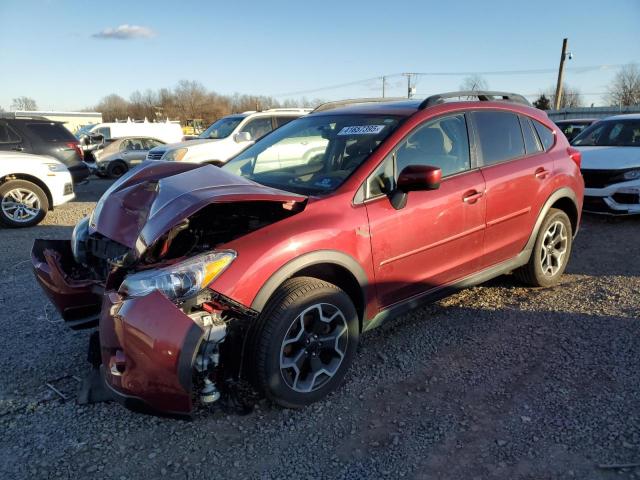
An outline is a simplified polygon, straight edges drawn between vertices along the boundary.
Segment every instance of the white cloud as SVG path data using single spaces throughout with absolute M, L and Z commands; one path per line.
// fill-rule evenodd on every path
M 149 38 L 153 37 L 157 34 L 150 28 L 136 25 L 123 24 L 114 28 L 108 28 L 92 35 L 94 38 L 111 39 L 116 39 L 125 40 L 139 38 Z

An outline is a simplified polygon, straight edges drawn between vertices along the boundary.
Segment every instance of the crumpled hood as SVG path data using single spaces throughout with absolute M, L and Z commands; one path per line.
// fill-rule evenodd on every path
M 582 157 L 581 168 L 587 170 L 609 170 L 624 169 L 640 167 L 640 147 L 589 146 L 578 146 L 576 147 L 581 153 Z
M 135 248 L 139 255 L 143 252 L 167 231 L 204 207 L 213 203 L 257 201 L 289 202 L 293 203 L 304 202 L 307 197 L 286 192 L 261 185 L 239 176 L 227 172 L 215 166 L 176 162 L 148 162 L 124 175 L 107 190 L 98 202 L 90 220 L 89 233 L 98 233 L 130 248 Z

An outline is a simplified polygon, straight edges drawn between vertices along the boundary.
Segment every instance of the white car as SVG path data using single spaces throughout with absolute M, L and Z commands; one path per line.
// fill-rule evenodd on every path
M 582 155 L 582 164 L 581 169 L 585 183 L 585 197 L 583 210 L 594 213 L 611 214 L 640 214 L 640 115 L 636 114 L 611 116 L 590 126 L 573 139 L 572 145 L 579 149 Z
M 148 137 L 155 138 L 166 143 L 178 142 L 183 138 L 183 133 L 179 124 L 174 122 L 149 122 L 145 120 L 144 122 L 134 122 L 130 121 L 124 122 L 100 123 L 92 126 L 83 133 L 90 135 L 100 135 L 107 141 L 127 137 Z
M 10 227 L 28 227 L 38 224 L 45 216 L 48 211 L 73 199 L 74 195 L 72 177 L 66 166 L 52 157 L 14 152 L 0 152 L 0 223 Z
M 147 155 L 146 160 L 181 161 L 199 163 L 210 163 L 216 165 L 221 165 L 231 158 L 235 156 L 257 140 L 275 129 L 310 112 L 310 109 L 292 108 L 284 109 L 272 109 L 259 112 L 247 112 L 227 116 L 215 122 L 195 139 L 154 148 Z

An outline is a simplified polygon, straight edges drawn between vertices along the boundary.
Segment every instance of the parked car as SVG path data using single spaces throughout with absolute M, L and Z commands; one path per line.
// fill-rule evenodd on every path
M 181 127 L 178 123 L 170 122 L 137 122 L 130 121 L 126 122 L 116 122 L 95 124 L 86 132 L 90 135 L 101 137 L 107 143 L 116 139 L 128 137 L 148 137 L 158 139 L 166 143 L 179 142 L 183 135 Z
M 582 131 L 586 128 L 598 121 L 598 119 L 576 119 L 558 120 L 554 122 L 567 138 L 570 142 L 574 138 Z
M 27 154 L 16 152 L 0 152 L 0 222 L 4 225 L 10 227 L 27 227 L 35 225 L 42 221 L 48 211 L 73 199 L 74 195 L 72 177 L 66 166 L 54 158 L 49 156 Z
M 93 151 L 91 156 L 87 156 L 94 161 L 86 161 L 93 173 L 103 177 L 116 178 L 121 176 L 130 169 L 138 165 L 144 161 L 149 150 L 159 146 L 164 145 L 164 142 L 153 138 L 143 137 L 126 137 L 114 141 L 104 146 L 104 148 Z
M 90 174 L 89 168 L 83 163 L 83 152 L 77 139 L 66 129 L 62 123 L 38 118 L 16 118 L 10 114 L 0 115 L 0 151 L 20 152 L 52 156 L 64 164 L 72 175 L 75 184 L 85 180 Z
M 185 414 L 192 411 L 194 398 L 206 405 L 220 398 L 219 388 L 247 381 L 280 406 L 298 408 L 319 400 L 340 385 L 354 356 L 362 333 L 411 308 L 511 271 L 529 286 L 556 286 L 567 264 L 580 220 L 583 192 L 579 152 L 572 148 L 543 111 L 532 108 L 520 95 L 498 92 L 456 92 L 418 100 L 327 104 L 264 137 L 221 168 L 184 162 L 147 162 L 116 181 L 98 203 L 92 215 L 78 223 L 71 240 L 36 240 L 32 254 L 37 278 L 66 321 L 74 328 L 99 324 L 99 339 L 94 337 L 91 353 L 97 377 L 85 397 L 94 398 L 106 382 L 108 396 L 159 411 Z M 295 138 L 324 145 L 323 151 L 306 156 L 301 146 L 298 160 L 275 169 L 261 169 L 262 156 L 271 149 L 288 148 Z M 474 94 L 482 101 L 444 101 Z
M 199 163 L 210 163 L 216 165 L 221 165 L 273 130 L 293 120 L 309 113 L 310 109 L 286 108 L 284 109 L 272 109 L 259 112 L 247 112 L 227 116 L 213 123 L 197 138 L 178 143 L 162 146 L 151 150 L 147 156 L 147 160 L 181 161 Z
M 582 172 L 585 184 L 585 211 L 602 214 L 624 215 L 629 214 L 640 214 L 640 115 L 636 114 L 610 116 L 586 129 L 571 142 L 582 154 Z

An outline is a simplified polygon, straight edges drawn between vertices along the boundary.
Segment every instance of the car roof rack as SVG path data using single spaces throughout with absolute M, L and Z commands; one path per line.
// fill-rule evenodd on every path
M 407 100 L 406 98 L 398 97 L 378 97 L 376 98 L 367 98 L 349 99 L 337 101 L 327 102 L 320 105 L 315 108 L 312 113 L 329 110 L 349 105 L 372 103 L 378 103 L 389 102 L 394 101 Z
M 19 120 L 45 120 L 52 123 L 64 123 L 56 120 L 51 120 L 43 116 L 37 115 L 17 115 L 16 112 L 0 112 L 0 118 L 6 119 Z
M 423 101 L 419 106 L 419 110 L 443 103 L 449 98 L 472 97 L 476 98 L 480 101 L 504 101 L 522 104 L 527 106 L 531 106 L 530 102 L 523 96 L 519 94 L 509 92 L 493 91 L 482 91 L 475 90 L 471 91 L 458 91 L 442 93 L 430 96 Z

